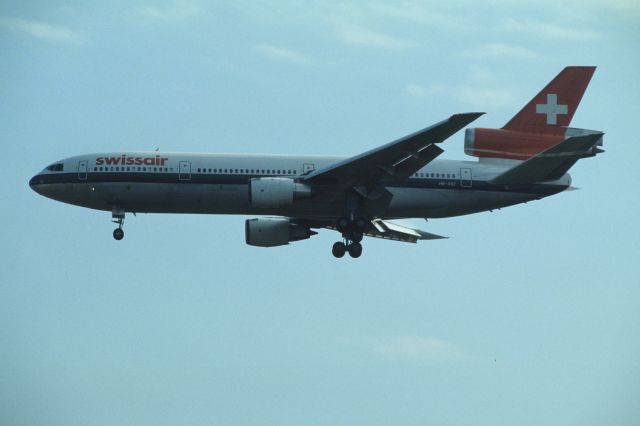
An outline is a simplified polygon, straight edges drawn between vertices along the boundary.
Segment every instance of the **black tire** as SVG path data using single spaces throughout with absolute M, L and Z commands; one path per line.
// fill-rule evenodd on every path
M 113 232 L 113 236 L 115 240 L 122 240 L 124 237 L 124 231 L 120 228 L 116 228 Z
M 350 222 L 349 222 L 348 218 L 344 217 L 340 218 L 339 218 L 336 224 L 336 227 L 338 231 L 343 233 L 347 231 L 349 227 Z
M 349 253 L 352 258 L 357 258 L 361 256 L 362 252 L 362 245 L 359 243 L 355 242 L 351 244 L 350 244 L 348 248 Z
M 344 243 L 342 242 L 337 242 L 333 244 L 332 251 L 333 256 L 337 258 L 341 258 L 344 256 L 347 249 Z
M 363 238 L 363 234 L 360 232 L 354 232 L 350 234 L 349 235 L 349 239 L 354 243 L 359 243 L 361 242 Z
M 361 232 L 365 231 L 369 223 L 368 220 L 362 217 L 358 217 L 353 224 L 355 229 L 360 232 Z

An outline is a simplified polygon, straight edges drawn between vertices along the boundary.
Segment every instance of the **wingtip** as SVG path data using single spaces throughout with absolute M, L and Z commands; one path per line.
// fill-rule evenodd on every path
M 486 113 L 484 112 L 470 112 L 466 113 L 461 113 L 453 114 L 450 118 L 450 119 L 455 120 L 465 121 L 465 122 L 469 123 L 475 120 Z

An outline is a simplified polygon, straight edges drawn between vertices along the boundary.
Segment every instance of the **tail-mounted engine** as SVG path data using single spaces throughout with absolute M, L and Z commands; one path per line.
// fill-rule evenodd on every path
M 585 134 L 600 133 L 592 130 L 572 128 L 565 128 L 565 134 L 533 133 L 502 129 L 474 128 L 465 130 L 465 153 L 469 156 L 525 160 L 559 143 L 568 137 Z M 592 155 L 602 151 L 594 146 Z M 602 146 L 602 139 L 595 145 Z
M 285 245 L 290 242 L 302 240 L 309 238 L 318 233 L 305 226 L 292 223 L 288 218 L 258 218 L 245 221 L 245 232 L 246 244 L 261 247 L 271 247 Z
M 290 178 L 270 177 L 251 179 L 249 183 L 249 199 L 252 207 L 263 208 L 268 208 L 285 206 L 290 205 L 297 199 L 308 198 L 312 197 L 312 189 L 308 185 L 296 182 L 295 180 Z

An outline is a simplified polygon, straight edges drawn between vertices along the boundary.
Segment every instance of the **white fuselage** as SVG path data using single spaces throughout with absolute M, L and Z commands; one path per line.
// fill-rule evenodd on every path
M 280 177 L 300 179 L 310 171 L 323 168 L 345 158 L 334 156 L 248 155 L 183 153 L 129 152 L 82 155 L 65 159 L 47 168 L 29 182 L 33 189 L 45 196 L 64 202 L 90 208 L 110 211 L 115 208 L 138 213 L 189 213 L 267 215 L 315 218 L 322 220 L 332 220 L 344 214 L 344 197 L 329 191 L 323 192 L 321 184 L 315 196 L 297 200 L 290 205 L 267 209 L 252 207 L 249 195 L 249 183 L 251 179 L 266 177 Z M 386 184 L 385 187 L 393 196 L 382 216 L 386 218 L 419 217 L 423 218 L 456 216 L 504 207 L 552 195 L 569 187 L 571 180 L 568 174 L 553 182 L 515 187 L 507 187 L 493 184 L 488 181 L 513 166 L 514 161 L 472 161 L 434 160 L 407 180 L 397 184 Z

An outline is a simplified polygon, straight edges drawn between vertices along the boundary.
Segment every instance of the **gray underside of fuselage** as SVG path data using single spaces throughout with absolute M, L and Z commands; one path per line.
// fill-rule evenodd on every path
M 49 198 L 72 204 L 99 210 L 111 211 L 116 207 L 127 212 L 146 213 L 173 213 L 271 215 L 299 218 L 332 220 L 345 214 L 344 198 L 336 198 L 329 195 L 299 200 L 288 206 L 264 209 L 250 206 L 249 190 L 247 184 L 222 184 L 114 183 L 66 183 L 43 185 L 40 192 Z M 409 188 L 396 187 L 389 189 L 393 197 L 384 214 L 385 218 L 441 218 L 469 214 L 508 206 L 536 199 L 543 198 L 538 194 L 512 192 L 460 189 Z

